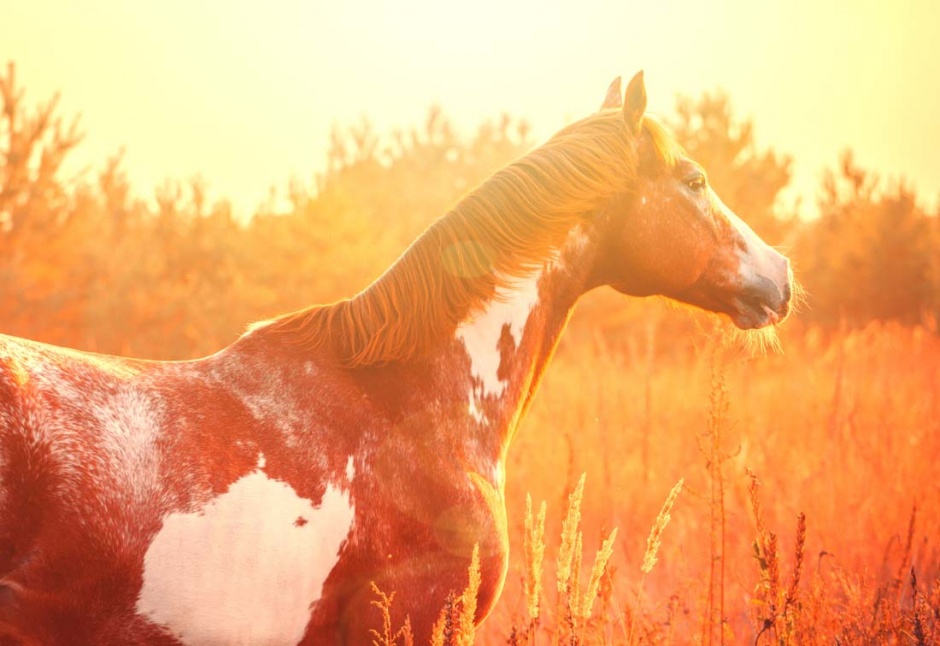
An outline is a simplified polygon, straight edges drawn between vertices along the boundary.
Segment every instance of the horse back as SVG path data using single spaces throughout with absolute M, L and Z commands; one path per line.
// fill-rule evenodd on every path
M 230 482 L 253 467 L 254 456 L 239 460 L 234 450 L 216 450 L 228 440 L 190 421 L 210 417 L 209 408 L 228 409 L 229 420 L 240 413 L 229 402 L 205 395 L 213 386 L 200 376 L 198 362 L 176 364 L 123 359 L 74 351 L 0 335 L 0 644 L 4 635 L 27 634 L 43 643 L 64 643 L 74 635 L 101 633 L 105 624 L 139 627 L 123 634 L 148 635 L 144 643 L 160 643 L 160 631 L 138 617 L 134 607 L 147 548 L 169 510 L 189 508 L 225 489 Z M 202 464 L 219 454 L 223 468 Z M 174 456 L 191 456 L 186 464 L 178 464 Z M 178 432 L 185 426 L 196 428 L 198 432 Z
M 187 362 L 148 362 L 78 352 L 0 336 L 0 645 L 5 636 L 41 643 L 97 644 L 178 644 L 183 633 L 219 643 L 238 635 L 256 636 L 304 633 L 312 602 L 332 570 L 352 522 L 349 483 L 353 475 L 351 438 L 341 439 L 322 420 L 349 409 L 334 401 L 301 408 L 297 401 L 309 391 L 309 379 L 321 378 L 313 369 L 243 347 L 227 349 L 211 357 Z M 270 600 L 263 612 L 249 603 L 259 595 Z M 210 606 L 194 616 L 192 608 Z

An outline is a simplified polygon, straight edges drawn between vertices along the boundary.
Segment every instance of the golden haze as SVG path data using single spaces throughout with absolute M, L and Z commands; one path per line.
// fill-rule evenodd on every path
M 442 105 L 464 132 L 501 110 L 530 119 L 537 142 L 594 108 L 611 77 L 646 69 L 653 109 L 667 114 L 677 93 L 693 96 L 720 88 L 731 96 L 739 113 L 756 120 L 759 141 L 795 158 L 792 196 L 803 197 L 803 209 L 811 215 L 821 168 L 834 164 L 839 151 L 851 146 L 864 164 L 891 176 L 906 176 L 931 203 L 940 193 L 934 157 L 940 146 L 940 92 L 935 91 L 937 72 L 937 9 L 930 0 L 883 3 L 834 0 L 758 3 L 730 0 L 703 5 L 685 0 L 631 3 L 608 0 L 534 5 L 520 1 L 482 0 L 466 7 L 426 0 L 332 2 L 208 2 L 125 3 L 114 0 L 90 0 L 79 5 L 51 0 L 34 0 L 6 5 L 0 27 L 0 62 L 16 60 L 35 100 L 61 89 L 65 114 L 81 112 L 88 138 L 69 166 L 75 172 L 124 148 L 134 188 L 145 199 L 167 178 L 182 180 L 201 173 L 214 197 L 232 199 L 243 217 L 250 214 L 275 186 L 283 194 L 292 175 L 306 182 L 322 168 L 330 126 L 367 118 L 382 132 L 414 124 L 431 103 Z

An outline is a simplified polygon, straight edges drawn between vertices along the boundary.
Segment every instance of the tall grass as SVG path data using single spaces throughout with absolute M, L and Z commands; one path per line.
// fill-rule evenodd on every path
M 600 604 L 591 621 L 609 627 L 601 643 L 730 644 L 917 643 L 940 639 L 940 487 L 935 465 L 940 456 L 940 338 L 926 330 L 874 324 L 862 330 L 832 333 L 789 325 L 781 331 L 784 352 L 753 359 L 733 348 L 691 337 L 664 343 L 641 327 L 614 352 L 603 339 L 565 339 L 511 450 L 507 491 L 512 559 L 509 578 L 499 605 L 478 632 L 478 644 L 500 644 L 526 627 L 525 499 L 564 501 L 573 487 L 556 473 L 588 473 L 580 504 L 580 531 L 585 543 L 619 528 L 603 582 L 608 606 Z M 665 491 L 684 477 L 683 505 L 674 513 L 654 569 L 644 575 L 637 564 Z M 566 618 L 554 609 L 539 616 L 538 640 L 518 643 L 552 644 L 555 630 L 567 635 Z M 564 518 L 553 503 L 544 519 L 543 536 L 560 538 Z M 557 563 L 560 540 L 544 540 L 544 562 Z M 910 568 L 914 567 L 917 589 L 911 587 Z M 544 583 L 548 590 L 557 589 L 558 580 Z M 909 512 L 917 504 L 916 524 Z

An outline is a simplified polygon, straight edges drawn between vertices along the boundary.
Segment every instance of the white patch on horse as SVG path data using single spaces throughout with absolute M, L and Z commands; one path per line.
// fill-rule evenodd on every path
M 471 392 L 469 398 L 468 413 L 477 423 L 481 424 L 484 422 L 485 418 L 483 411 L 477 406 L 477 398 L 475 393 L 475 389 L 471 389 Z
M 316 376 L 319 372 L 317 367 L 315 363 L 311 361 L 307 361 L 303 363 L 303 368 L 306 375 L 311 376 Z
M 136 606 L 137 613 L 166 628 L 186 646 L 217 644 L 236 645 L 295 645 L 302 639 L 314 603 L 320 598 L 325 581 L 337 563 L 343 545 L 352 530 L 355 510 L 348 496 L 330 483 L 317 509 L 285 483 L 271 479 L 259 468 L 232 484 L 229 490 L 195 513 L 173 513 L 164 518 L 163 526 L 148 548 L 144 561 L 143 584 Z
M 354 460 L 353 456 L 349 456 L 347 462 L 345 470 L 346 477 L 348 483 L 351 483 L 354 478 L 355 474 L 355 469 Z
M 486 396 L 501 397 L 507 384 L 497 376 L 502 357 L 498 345 L 506 325 L 517 348 L 521 344 L 523 333 L 530 314 L 538 301 L 538 283 L 542 272 L 535 272 L 524 279 L 513 281 L 509 286 L 497 289 L 495 296 L 482 310 L 457 327 L 456 336 L 463 344 L 469 356 L 471 364 L 471 376 L 480 381 L 482 393 L 475 387 L 470 388 L 468 411 L 477 421 L 482 423 L 484 416 L 482 412 L 482 398 Z
M 150 502 L 159 474 L 159 456 L 155 446 L 156 437 L 161 426 L 161 421 L 158 406 L 151 396 L 135 390 L 125 390 L 118 393 L 99 406 L 94 406 L 92 412 L 102 425 L 102 447 L 108 457 L 108 463 L 120 486 L 126 484 L 134 502 L 144 504 Z
M 582 251 L 590 244 L 590 239 L 583 224 L 579 223 L 570 229 L 561 248 L 552 251 L 544 267 L 545 273 L 553 273 L 566 268 L 566 259 L 580 256 Z
M 458 326 L 456 336 L 464 344 L 471 361 L 471 374 L 481 381 L 485 395 L 501 396 L 506 384 L 497 375 L 501 359 L 498 344 L 504 327 L 508 324 L 510 333 L 517 347 L 521 342 L 524 329 L 530 313 L 538 301 L 538 280 L 541 273 L 536 273 L 526 279 L 515 282 L 511 287 L 498 289 L 495 296 L 483 310 Z

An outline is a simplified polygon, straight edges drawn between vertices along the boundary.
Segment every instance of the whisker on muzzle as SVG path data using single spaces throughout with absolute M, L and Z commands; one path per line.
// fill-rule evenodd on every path
M 769 354 L 783 354 L 783 348 L 777 330 L 778 323 L 758 329 L 744 330 L 734 327 L 730 327 L 732 341 L 747 352 L 751 356 L 765 356 Z

